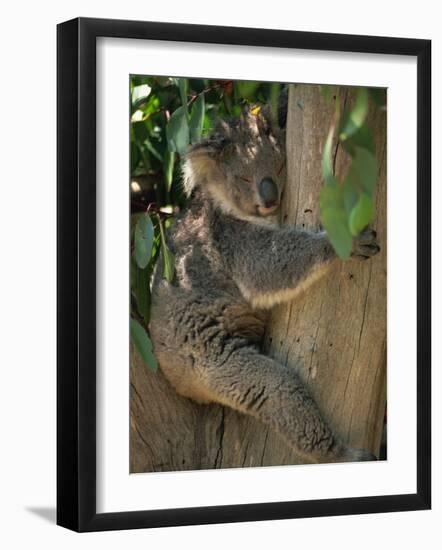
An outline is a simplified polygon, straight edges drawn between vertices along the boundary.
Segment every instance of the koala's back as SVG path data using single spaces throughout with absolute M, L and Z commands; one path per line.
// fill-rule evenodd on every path
M 262 339 L 267 314 L 262 311 L 252 309 L 242 296 L 231 276 L 229 268 L 228 243 L 220 243 L 217 238 L 217 226 L 220 222 L 215 213 L 207 203 L 194 200 L 184 214 L 176 220 L 167 242 L 175 258 L 175 277 L 171 284 L 162 277 L 161 260 L 153 281 L 150 332 L 156 356 L 164 373 L 180 393 L 204 401 L 210 401 L 209 397 L 198 395 L 199 387 L 195 388 L 195 374 L 204 371 L 205 360 L 209 355 L 212 360 L 222 362 L 233 350 L 243 346 L 258 346 Z

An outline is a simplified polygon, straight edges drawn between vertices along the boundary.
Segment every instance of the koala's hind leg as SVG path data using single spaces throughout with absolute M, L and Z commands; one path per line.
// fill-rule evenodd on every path
M 377 459 L 372 454 L 364 450 L 352 449 L 342 444 L 335 436 L 322 418 L 316 405 L 306 388 L 293 370 L 283 366 L 276 361 L 260 353 L 254 348 L 244 347 L 229 353 L 226 358 L 222 356 L 208 361 L 201 372 L 201 381 L 207 394 L 215 401 L 255 417 L 280 433 L 294 450 L 312 462 L 335 462 L 373 460 Z

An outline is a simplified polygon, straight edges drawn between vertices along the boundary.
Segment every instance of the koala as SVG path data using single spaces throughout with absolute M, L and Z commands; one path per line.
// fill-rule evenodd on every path
M 286 173 L 284 130 L 273 124 L 269 112 L 263 107 L 259 112 L 249 109 L 232 124 L 222 123 L 214 134 L 192 147 L 186 157 L 183 170 L 183 186 L 189 198 L 188 207 L 176 220 L 169 233 L 168 244 L 175 257 L 175 276 L 170 283 L 162 277 L 160 261 L 153 280 L 150 332 L 156 356 L 166 377 L 178 393 L 201 403 L 218 403 L 254 417 L 279 433 L 292 448 L 308 462 L 335 462 L 376 460 L 367 450 L 349 448 L 333 433 L 297 373 L 260 351 L 269 310 L 275 305 L 292 299 L 316 280 L 337 257 L 325 232 L 316 233 L 280 225 L 278 214 Z M 354 243 L 353 256 L 366 260 L 380 251 L 374 231 L 366 230 Z

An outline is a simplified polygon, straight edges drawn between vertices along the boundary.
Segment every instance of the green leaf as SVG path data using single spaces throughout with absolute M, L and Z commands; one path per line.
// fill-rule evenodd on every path
M 140 323 L 134 319 L 130 319 L 130 328 L 131 338 L 134 345 L 137 350 L 141 356 L 146 365 L 153 371 L 157 371 L 158 367 L 158 364 L 155 357 L 153 353 L 153 349 L 151 341 L 145 330 Z
M 331 243 L 339 257 L 343 259 L 349 259 L 352 249 L 352 237 L 348 227 L 347 217 L 346 217 L 345 212 L 337 211 L 330 209 L 324 211 L 321 216 L 321 220 L 326 230 Z
M 164 158 L 163 169 L 166 186 L 168 192 L 170 192 L 173 180 L 173 173 L 175 158 L 175 152 L 170 152 L 172 151 L 166 150 Z
M 175 262 L 174 257 L 167 245 L 165 235 L 163 224 L 160 218 L 158 216 L 160 230 L 161 240 L 161 253 L 163 261 L 163 276 L 168 282 L 172 282 L 174 275 L 175 266 Z
M 346 178 L 350 181 L 353 186 L 361 191 L 365 191 L 370 197 L 374 190 L 377 181 L 378 173 L 378 167 L 376 159 L 372 153 L 365 148 L 355 147 L 355 155 Z
M 134 86 L 132 90 L 132 103 L 139 102 L 137 101 L 143 100 L 148 97 L 151 91 L 151 87 L 150 86 L 146 84 L 141 84 L 143 85 Z
M 149 322 L 150 316 L 151 295 L 150 292 L 150 281 L 151 269 L 148 268 L 142 269 L 135 265 L 135 286 L 134 290 L 137 302 L 137 308 L 139 313 L 143 318 L 146 324 Z
M 152 144 L 152 143 L 147 137 L 143 143 L 143 144 L 154 157 L 162 163 L 163 161 L 163 159 L 161 155 L 155 148 Z
M 328 134 L 324 148 L 323 152 L 322 161 L 322 172 L 324 180 L 327 185 L 334 184 L 336 183 L 336 179 L 333 173 L 332 154 L 332 148 L 334 131 L 334 127 L 331 127 Z
M 343 259 L 349 258 L 352 248 L 352 238 L 348 226 L 348 221 L 344 203 L 343 191 L 342 187 L 335 184 L 331 184 L 323 187 L 320 197 L 320 213 L 321 221 L 326 231 L 332 245 L 339 256 Z
M 261 82 L 253 81 L 235 81 L 236 90 L 240 98 L 246 99 L 250 101 L 254 101 L 256 99 L 255 95 L 258 88 Z
M 134 133 L 134 137 L 135 141 L 141 145 L 149 136 L 148 128 L 146 122 L 144 121 L 137 121 L 132 123 L 132 128 Z
M 174 275 L 175 264 L 174 257 L 167 246 L 163 240 L 161 252 L 162 250 L 163 266 L 163 273 L 164 277 L 168 282 L 172 282 Z
M 354 185 L 352 181 L 346 178 L 343 184 L 343 192 L 344 204 L 347 215 L 349 216 L 354 207 L 358 201 L 359 195 L 358 188 Z
M 134 254 L 137 265 L 142 269 L 146 267 L 151 257 L 154 235 L 154 228 L 150 218 L 147 214 L 139 218 L 135 227 L 134 240 Z
M 386 95 L 387 90 L 384 88 L 369 88 L 369 92 L 371 97 L 376 104 L 376 105 L 380 107 L 384 107 L 386 106 L 387 94 Z
M 178 78 L 178 86 L 179 88 L 182 105 L 185 109 L 187 115 L 187 97 L 188 83 L 188 79 L 186 78 Z
M 342 141 L 347 139 L 355 133 L 364 123 L 368 112 L 368 92 L 367 88 L 360 88 L 356 98 L 355 104 L 344 120 L 344 122 L 340 132 L 340 138 Z
M 132 174 L 140 161 L 140 153 L 137 144 L 133 140 L 130 145 L 131 149 L 130 153 L 131 155 L 131 172 Z
M 374 141 L 372 133 L 369 127 L 364 123 L 350 138 L 343 141 L 342 144 L 344 148 L 350 155 L 354 157 L 356 153 L 356 146 L 366 149 L 374 155 Z
M 200 94 L 195 101 L 192 108 L 190 118 L 190 140 L 192 144 L 196 143 L 200 140 L 202 132 L 204 119 L 205 109 L 205 105 L 204 94 Z
M 374 216 L 374 206 L 372 198 L 367 195 L 366 193 L 361 194 L 357 203 L 352 210 L 349 217 L 349 227 L 350 231 L 353 236 L 357 236 L 365 227 L 367 227 L 372 220 Z
M 189 129 L 186 111 L 184 107 L 181 106 L 173 113 L 166 127 L 166 134 L 168 143 L 169 151 L 173 152 L 177 152 L 181 155 L 184 155 L 187 151 L 189 143 Z

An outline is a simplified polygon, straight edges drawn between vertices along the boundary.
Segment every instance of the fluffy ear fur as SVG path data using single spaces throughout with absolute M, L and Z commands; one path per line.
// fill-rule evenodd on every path
M 214 135 L 194 145 L 187 153 L 183 169 L 183 184 L 186 195 L 190 196 L 196 185 L 209 180 L 213 178 L 215 172 L 219 170 L 218 163 L 230 141 L 225 136 L 218 134 Z

